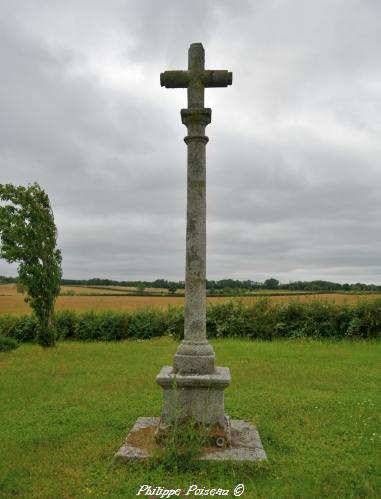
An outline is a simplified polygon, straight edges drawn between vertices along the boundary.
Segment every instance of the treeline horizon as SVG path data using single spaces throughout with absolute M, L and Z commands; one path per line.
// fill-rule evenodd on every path
M 220 279 L 222 280 L 206 280 L 206 288 L 209 290 L 238 290 L 240 289 L 253 291 L 258 290 L 274 290 L 297 291 L 381 291 L 381 285 L 358 283 L 346 283 L 342 284 L 324 280 L 302 281 L 298 281 L 282 283 L 273 277 L 262 282 L 250 280 Z M 84 286 L 111 286 L 155 288 L 166 288 L 175 287 L 178 289 L 184 289 L 185 285 L 185 281 L 172 281 L 161 278 L 152 281 L 140 280 L 124 280 L 120 281 L 106 278 L 74 279 L 68 279 L 62 278 L 61 285 Z M 0 276 L 0 284 L 14 283 L 18 283 L 18 277 Z

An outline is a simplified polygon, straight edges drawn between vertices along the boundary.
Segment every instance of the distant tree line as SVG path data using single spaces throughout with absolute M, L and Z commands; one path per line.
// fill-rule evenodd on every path
M 351 284 L 347 283 L 342 284 L 323 280 L 305 281 L 298 281 L 286 283 L 280 283 L 277 279 L 271 278 L 261 282 L 246 280 L 223 279 L 221 280 L 206 280 L 206 286 L 209 291 L 224 292 L 234 292 L 234 290 L 238 292 L 245 290 L 249 291 L 262 290 L 274 290 L 297 291 L 313 292 L 354 291 L 381 291 L 381 285 L 358 283 Z M 171 281 L 164 279 L 157 279 L 153 281 L 121 281 L 109 279 L 95 278 L 85 280 L 81 279 L 61 279 L 62 285 L 103 286 L 114 286 L 137 287 L 138 289 L 153 288 L 162 288 L 172 290 L 180 290 L 184 289 L 185 285 L 184 281 Z M 0 276 L 0 283 L 15 283 L 19 280 L 15 277 Z
M 0 275 L 0 282 L 1 284 L 16 283 L 18 280 L 18 278 L 14 277 L 8 277 Z
M 300 281 L 292 282 L 288 284 L 282 284 L 280 289 L 291 290 L 316 291 L 381 291 L 381 285 L 358 283 L 351 284 L 347 283 L 342 284 L 333 282 L 320 280 L 314 281 Z

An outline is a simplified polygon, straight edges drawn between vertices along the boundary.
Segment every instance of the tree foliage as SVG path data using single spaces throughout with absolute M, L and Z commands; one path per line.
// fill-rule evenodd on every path
M 38 342 L 44 346 L 50 346 L 54 344 L 54 335 L 52 322 L 55 300 L 59 293 L 62 273 L 61 268 L 61 252 L 56 247 L 57 231 L 52 210 L 48 196 L 37 183 L 27 186 L 0 185 L 0 200 L 2 204 L 0 208 L 0 256 L 10 263 L 18 262 L 19 282 L 25 286 L 27 299 L 39 323 Z
M 170 282 L 168 285 L 168 292 L 172 294 L 176 293 L 177 289 L 177 284 L 174 282 Z
M 266 289 L 269 289 L 274 290 L 279 288 L 279 282 L 277 279 L 273 278 L 270 278 L 266 280 L 265 279 L 263 287 Z
M 24 294 L 26 290 L 25 286 L 24 284 L 20 282 L 16 282 L 16 289 L 17 293 Z

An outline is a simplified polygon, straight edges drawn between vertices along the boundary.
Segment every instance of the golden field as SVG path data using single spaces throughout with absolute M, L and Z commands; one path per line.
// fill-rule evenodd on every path
M 76 294 L 83 294 L 87 295 L 92 294 L 113 294 L 124 291 L 124 292 L 129 291 L 135 290 L 135 288 L 124 288 L 120 287 L 119 289 L 112 287 L 112 289 L 100 289 L 96 287 L 88 286 L 61 286 L 61 294 L 71 293 Z M 3 295 L 21 296 L 21 294 L 17 293 L 16 284 L 0 284 L 0 298 L 2 294 Z
M 73 296 L 59 296 L 56 303 L 56 310 L 72 310 L 76 312 L 90 311 L 119 310 L 131 310 L 150 307 L 166 308 L 169 306 L 183 306 L 184 302 L 184 297 L 169 296 L 115 296 L 116 291 L 110 290 L 110 293 L 114 293 L 114 296 L 104 296 L 108 291 L 89 287 L 63 286 L 61 292 L 66 293 L 71 290 L 77 293 Z M 360 295 L 338 293 L 298 295 L 294 294 L 278 296 L 269 296 L 269 300 L 274 303 L 283 303 L 292 300 L 298 300 L 302 302 L 317 300 L 333 301 L 337 303 L 345 303 L 354 304 L 361 300 L 370 300 L 380 298 L 381 294 L 358 294 Z M 30 307 L 24 301 L 24 296 L 17 292 L 15 284 L 5 284 L 0 286 L 0 315 L 9 314 L 21 315 L 30 313 Z M 249 303 L 258 300 L 260 297 L 252 296 L 245 296 L 243 297 L 208 297 L 208 303 L 220 303 L 232 300 L 240 300 L 245 303 Z M 92 293 L 92 296 L 87 296 L 81 295 L 78 293 Z

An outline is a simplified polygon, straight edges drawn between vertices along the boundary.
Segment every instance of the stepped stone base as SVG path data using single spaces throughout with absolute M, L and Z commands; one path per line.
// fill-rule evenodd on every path
M 234 419 L 230 421 L 231 441 L 229 446 L 224 448 L 214 447 L 205 447 L 202 455 L 199 459 L 204 460 L 241 461 L 260 461 L 267 460 L 266 454 L 263 448 L 259 434 L 255 426 L 247 422 Z M 155 437 L 160 424 L 160 418 L 156 417 L 139 417 L 124 443 L 115 455 L 116 462 L 121 463 L 125 463 L 135 459 L 145 459 L 151 457 L 154 453 L 160 449 Z

